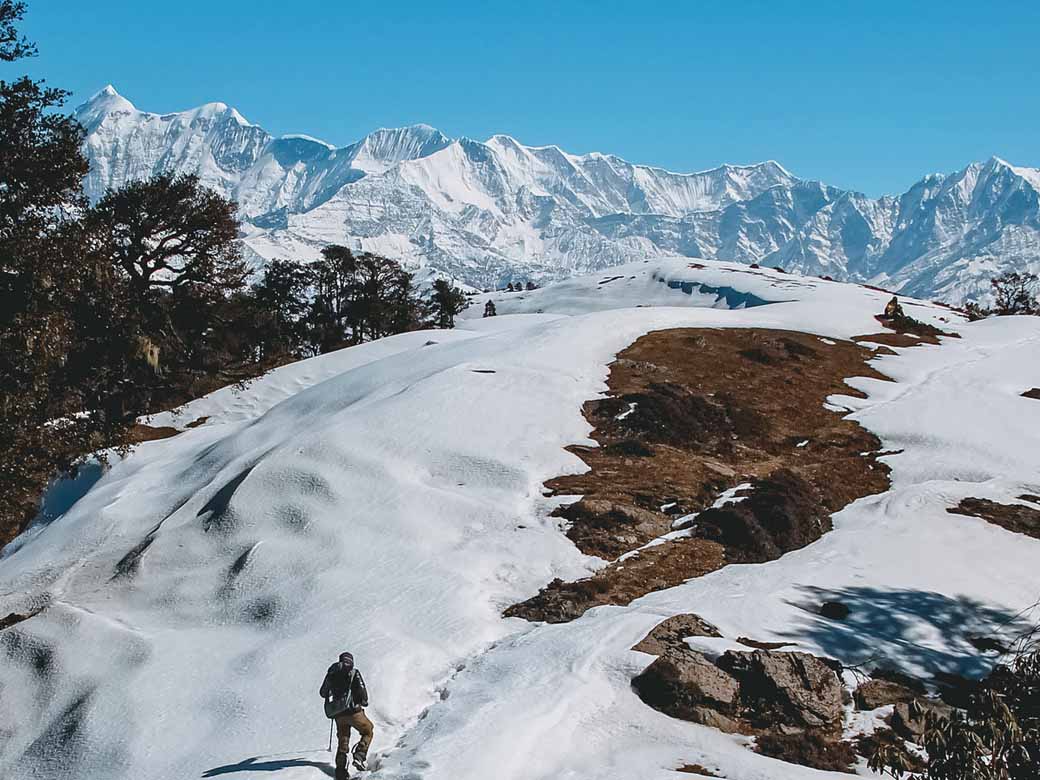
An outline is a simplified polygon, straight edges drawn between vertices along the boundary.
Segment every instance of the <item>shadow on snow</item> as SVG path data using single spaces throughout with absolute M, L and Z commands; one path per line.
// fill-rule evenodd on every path
M 277 760 L 261 760 L 262 757 L 252 757 L 235 764 L 231 764 L 213 768 L 203 773 L 202 777 L 209 778 L 239 772 L 271 772 L 300 767 L 312 767 L 319 770 L 329 777 L 334 777 L 334 770 L 329 764 L 300 758 Z
M 951 674 L 977 679 L 985 676 L 1000 659 L 1000 652 L 994 649 L 980 650 L 977 642 L 982 638 L 992 638 L 1007 646 L 1030 626 L 1022 616 L 966 597 L 952 597 L 928 591 L 863 587 L 831 589 L 803 587 L 804 598 L 791 603 L 806 613 L 787 636 L 813 641 L 826 653 L 848 666 L 889 666 L 910 671 L 909 666 L 933 676 Z M 824 602 L 840 602 L 850 610 L 845 619 L 830 619 L 818 614 Z

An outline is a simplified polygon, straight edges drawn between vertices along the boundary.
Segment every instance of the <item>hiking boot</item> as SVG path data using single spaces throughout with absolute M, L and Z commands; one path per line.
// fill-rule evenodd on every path
M 355 756 L 353 759 L 353 766 L 360 771 L 366 770 L 366 760 L 364 756 Z
M 347 767 L 337 767 L 335 771 L 334 780 L 349 780 L 349 771 Z

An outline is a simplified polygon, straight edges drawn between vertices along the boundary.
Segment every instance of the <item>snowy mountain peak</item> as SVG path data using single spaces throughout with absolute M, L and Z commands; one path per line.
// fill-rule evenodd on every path
M 1040 169 L 1017 166 L 995 155 L 988 161 L 987 168 L 994 170 L 1005 170 L 1014 176 L 1022 180 L 1026 183 L 1034 190 L 1040 193 Z
M 108 84 L 92 96 L 89 100 L 95 100 L 103 98 L 117 97 L 121 97 L 112 84 Z
M 448 146 L 452 141 L 437 129 L 424 123 L 398 128 L 381 128 L 369 134 L 358 144 L 354 157 L 354 167 L 369 173 L 381 173 L 398 163 L 428 156 Z
M 135 112 L 136 108 L 131 102 L 119 94 L 113 86 L 109 84 L 91 96 L 83 103 L 75 109 L 75 115 L 80 122 L 90 132 L 107 114 Z
M 205 118 L 209 119 L 221 117 L 226 117 L 243 126 L 254 126 L 239 112 L 234 108 L 222 102 L 211 102 L 204 104 L 190 112 L 184 112 L 198 118 Z

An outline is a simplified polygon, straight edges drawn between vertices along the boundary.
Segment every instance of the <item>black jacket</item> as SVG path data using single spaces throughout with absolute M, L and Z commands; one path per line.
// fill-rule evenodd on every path
M 329 667 L 320 689 L 320 695 L 324 698 L 340 698 L 346 695 L 352 673 L 353 675 L 352 698 L 354 706 L 351 711 L 355 712 L 369 705 L 367 688 L 360 672 L 355 668 L 346 667 L 338 662 Z

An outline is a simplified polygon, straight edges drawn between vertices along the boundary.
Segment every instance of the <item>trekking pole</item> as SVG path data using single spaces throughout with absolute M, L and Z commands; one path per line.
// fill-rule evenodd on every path
M 334 720 L 330 719 L 330 726 L 329 747 L 327 751 L 332 752 L 333 729 L 334 725 Z

